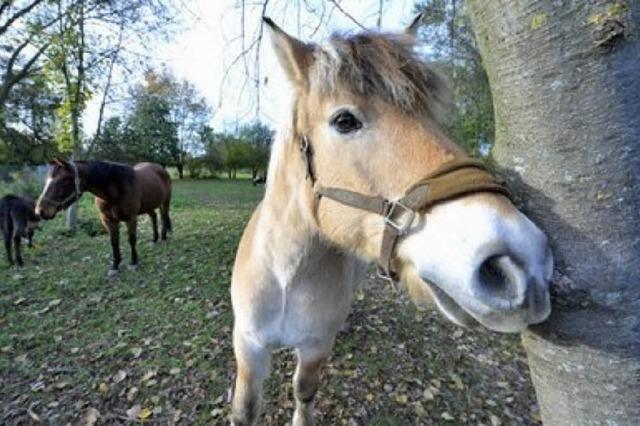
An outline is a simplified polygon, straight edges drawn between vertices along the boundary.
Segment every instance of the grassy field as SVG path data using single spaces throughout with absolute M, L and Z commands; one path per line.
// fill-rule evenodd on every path
M 224 424 L 234 373 L 231 333 L 232 319 L 228 290 L 235 249 L 250 212 L 262 196 L 262 187 L 255 188 L 247 181 L 176 181 L 172 209 L 174 232 L 168 242 L 150 245 L 151 232 L 147 217 L 142 219 L 139 228 L 140 269 L 132 272 L 124 266 L 118 279 L 106 277 L 111 255 L 106 235 L 102 232 L 89 195 L 81 199 L 81 229 L 71 236 L 64 229 L 62 216 L 44 224 L 44 230 L 36 234 L 36 248 L 24 250 L 25 269 L 9 269 L 3 257 L 0 266 L 0 425 L 41 422 L 49 424 L 83 423 L 114 424 L 149 422 L 156 424 Z M 399 296 L 372 278 L 357 296 L 354 308 L 326 370 L 317 403 L 320 424 L 516 424 L 536 424 L 538 416 L 525 362 L 516 336 L 503 336 L 480 330 L 462 330 L 447 323 L 435 312 L 417 312 L 404 296 Z M 286 424 L 292 413 L 291 381 L 294 365 L 291 352 L 283 349 L 274 356 L 272 376 L 267 383 L 265 424 Z M 130 258 L 123 231 L 122 246 L 125 262 Z

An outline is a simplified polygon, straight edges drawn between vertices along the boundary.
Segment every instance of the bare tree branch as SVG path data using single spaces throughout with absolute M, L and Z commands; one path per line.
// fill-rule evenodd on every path
M 337 9 L 345 16 L 355 24 L 364 30 L 368 29 L 363 25 L 350 14 L 341 7 L 339 3 L 335 0 L 329 0 L 330 2 L 334 4 Z
M 29 13 L 33 9 L 45 0 L 35 0 L 23 8 L 19 10 L 6 21 L 0 28 L 0 35 L 4 34 L 11 26 L 15 22 L 23 16 Z M 12 3 L 7 1 L 3 1 L 3 7 Z M 0 8 L 0 15 L 2 14 L 3 8 Z

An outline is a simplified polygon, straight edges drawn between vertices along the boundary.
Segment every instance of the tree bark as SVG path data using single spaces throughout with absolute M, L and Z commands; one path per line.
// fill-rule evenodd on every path
M 78 28 L 78 40 L 74 47 L 77 51 L 76 78 L 75 83 L 71 80 L 67 78 L 67 91 L 72 103 L 71 106 L 71 116 L 72 130 L 71 134 L 72 144 L 72 160 L 79 160 L 81 149 L 81 115 L 84 110 L 85 102 L 84 96 L 85 84 L 85 31 L 84 0 L 80 0 L 78 4 L 79 9 Z M 77 225 L 78 213 L 78 207 L 77 202 L 71 205 L 67 212 L 67 228 L 71 230 L 75 230 Z
M 553 311 L 549 321 L 524 333 L 523 339 L 543 419 L 546 424 L 615 425 L 638 424 L 640 416 L 640 169 L 640 2 L 620 1 L 531 1 L 527 2 L 468 0 L 469 10 L 493 93 L 496 123 L 496 145 L 492 154 L 496 165 L 523 199 L 523 210 L 551 236 L 557 270 L 552 283 Z

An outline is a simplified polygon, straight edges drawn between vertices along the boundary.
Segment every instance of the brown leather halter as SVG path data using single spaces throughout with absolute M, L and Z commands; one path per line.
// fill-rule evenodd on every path
M 313 161 L 313 151 L 308 137 L 302 136 L 300 149 L 307 168 L 307 179 L 311 180 L 318 201 L 325 197 L 345 205 L 374 213 L 383 217 L 385 223 L 378 267 L 378 275 L 390 282 L 394 287 L 398 277 L 391 265 L 395 246 L 399 238 L 407 233 L 417 213 L 424 211 L 438 204 L 451 199 L 481 192 L 497 193 L 511 198 L 511 194 L 504 181 L 492 175 L 481 162 L 469 159 L 455 159 L 445 163 L 410 187 L 399 200 L 389 200 L 380 196 L 367 195 L 340 188 L 325 187 L 317 183 Z

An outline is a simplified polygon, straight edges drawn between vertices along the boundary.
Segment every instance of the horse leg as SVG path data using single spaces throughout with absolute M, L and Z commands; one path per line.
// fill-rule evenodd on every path
M 3 236 L 5 249 L 8 261 L 10 265 L 13 265 L 14 263 L 12 255 L 12 246 L 11 235 L 8 230 L 3 230 Z
M 113 220 L 109 219 L 104 216 L 101 216 L 102 223 L 108 232 L 110 237 L 111 246 L 113 255 L 113 261 L 111 269 L 109 271 L 109 275 L 113 275 L 117 274 L 121 260 L 121 256 L 119 244 L 119 223 L 117 220 Z
M 313 415 L 313 406 L 314 398 L 319 386 L 321 370 L 330 353 L 331 343 L 322 346 L 306 348 L 297 348 L 297 358 L 298 358 L 296 370 L 293 380 L 294 390 L 294 395 L 296 402 L 296 406 L 293 418 L 293 426 L 306 426 L 314 424 Z
M 262 388 L 263 382 L 269 371 L 271 353 L 268 348 L 261 347 L 249 342 L 245 339 L 236 331 L 234 334 L 234 349 L 237 367 L 237 372 L 234 395 L 232 405 L 231 424 L 238 426 L 252 425 L 256 423 L 261 411 L 262 399 Z
M 137 238 L 137 216 L 134 216 L 127 221 L 128 237 L 129 244 L 131 249 L 131 266 L 135 267 L 138 263 L 138 256 L 136 248 Z
M 21 241 L 24 235 L 26 235 L 26 226 L 27 228 L 26 220 L 18 215 L 12 212 L 13 228 L 13 240 L 16 262 L 19 267 L 23 266 L 23 259 L 21 253 Z
M 172 227 L 171 220 L 169 215 L 170 205 L 170 199 L 165 200 L 160 207 L 160 211 L 162 223 L 161 236 L 162 240 L 166 240 L 167 236 L 167 232 L 172 232 Z
M 18 228 L 17 227 L 14 231 L 13 239 L 16 261 L 17 265 L 21 267 L 24 265 L 23 260 L 21 253 L 21 248 L 22 230 Z
M 149 214 L 150 219 L 152 224 L 153 232 L 153 243 L 157 243 L 159 237 L 158 230 L 157 215 L 155 211 L 151 211 Z

